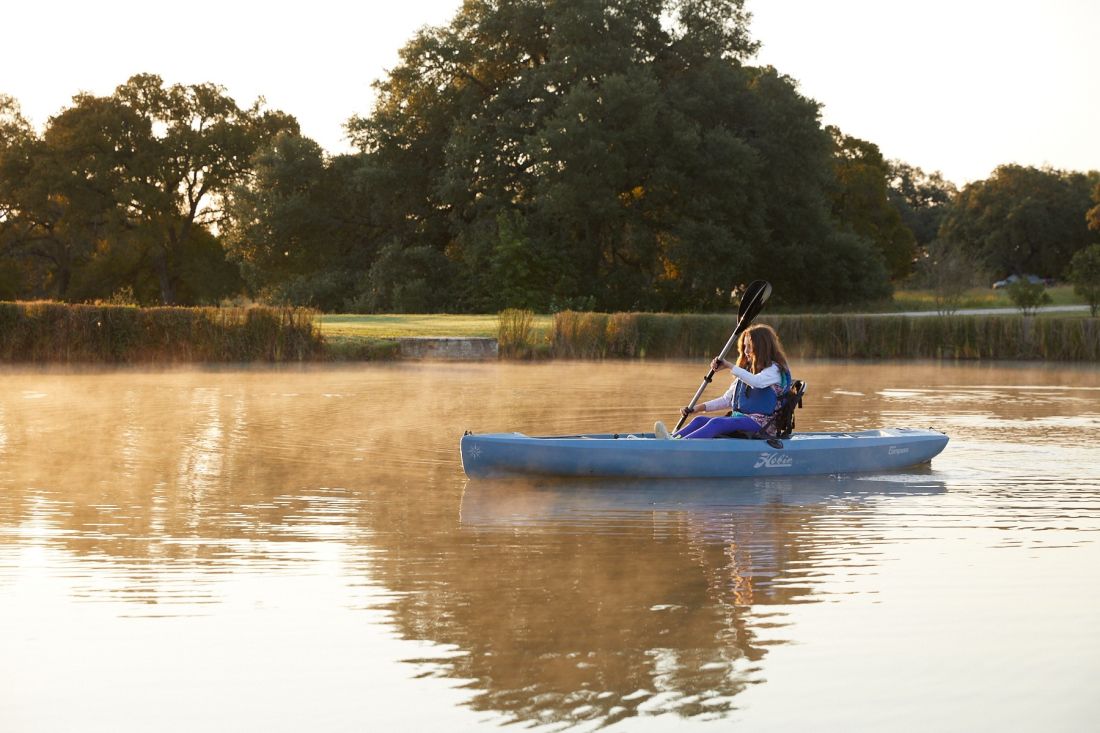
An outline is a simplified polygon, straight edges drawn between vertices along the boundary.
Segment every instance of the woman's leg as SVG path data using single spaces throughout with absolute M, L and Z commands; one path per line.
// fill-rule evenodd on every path
M 739 431 L 754 433 L 760 430 L 760 425 L 753 419 L 744 415 L 739 415 L 732 417 L 723 417 L 705 418 L 707 422 L 689 433 L 681 434 L 684 439 L 707 439 Z
M 674 433 L 674 435 L 684 438 L 695 431 L 707 424 L 712 418 L 705 416 L 700 416 L 692 419 L 690 423 Z

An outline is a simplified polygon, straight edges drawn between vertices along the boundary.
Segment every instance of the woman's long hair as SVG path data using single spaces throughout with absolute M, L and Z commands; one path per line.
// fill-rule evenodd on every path
M 758 373 L 773 363 L 777 363 L 785 370 L 789 372 L 789 368 L 787 358 L 778 336 L 772 327 L 764 324 L 757 324 L 743 332 L 738 342 L 738 365 L 754 373 Z M 751 364 L 745 353 L 745 342 L 751 339 L 752 345 L 752 357 Z

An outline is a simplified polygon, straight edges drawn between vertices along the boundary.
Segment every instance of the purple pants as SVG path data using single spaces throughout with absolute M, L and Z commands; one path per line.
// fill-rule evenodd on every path
M 702 416 L 694 418 L 690 423 L 674 434 L 686 439 L 708 439 L 738 431 L 743 431 L 749 433 L 755 433 L 759 431 L 761 426 L 753 419 L 744 415 L 735 414 L 731 417 L 710 417 Z

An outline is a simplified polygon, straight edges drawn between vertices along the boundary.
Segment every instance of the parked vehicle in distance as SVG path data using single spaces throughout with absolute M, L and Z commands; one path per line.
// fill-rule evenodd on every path
M 1041 278 L 1035 275 L 1030 275 L 1021 276 L 1013 274 L 1004 279 L 996 281 L 992 285 L 992 289 L 1003 289 L 1014 283 L 1019 281 L 1024 277 L 1030 284 L 1042 284 L 1045 286 L 1050 286 L 1054 284 L 1053 278 Z

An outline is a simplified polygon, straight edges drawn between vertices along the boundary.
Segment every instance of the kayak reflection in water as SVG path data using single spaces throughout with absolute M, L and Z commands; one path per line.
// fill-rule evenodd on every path
M 738 341 L 738 356 L 736 365 L 717 357 L 711 364 L 712 371 L 729 369 L 735 378 L 728 391 L 718 398 L 693 407 L 687 406 L 680 409 L 684 418 L 694 413 L 734 410 L 729 416 L 697 417 L 680 430 L 671 435 L 664 424 L 658 420 L 654 427 L 654 433 L 659 438 L 708 439 L 730 434 L 740 431 L 752 434 L 762 431 L 770 437 L 776 436 L 777 426 L 772 418 L 779 406 L 781 398 L 791 386 L 792 380 L 786 356 L 777 334 L 770 326 L 759 324 L 744 331 Z

